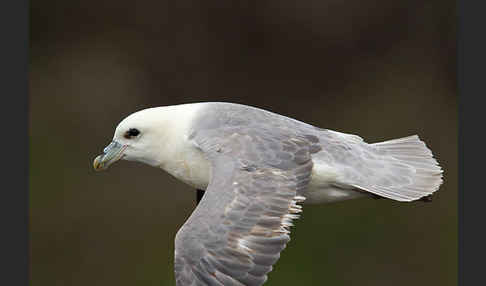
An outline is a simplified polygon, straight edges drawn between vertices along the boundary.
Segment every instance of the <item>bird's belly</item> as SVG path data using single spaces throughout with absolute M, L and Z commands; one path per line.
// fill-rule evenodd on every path
M 351 187 L 348 189 L 344 187 L 336 187 L 335 184 L 339 182 L 339 171 L 332 167 L 324 163 L 315 160 L 311 176 L 311 180 L 308 186 L 302 195 L 306 197 L 306 203 L 315 204 L 335 202 L 366 196 L 362 192 L 354 191 Z M 175 160 L 169 165 L 165 165 L 164 169 L 171 175 L 192 187 L 197 189 L 206 190 L 209 183 L 210 175 L 210 163 L 201 153 L 193 152 L 189 152 Z
M 338 187 L 335 185 L 343 185 L 339 181 L 339 170 L 336 169 L 324 163 L 315 160 L 311 176 L 311 180 L 303 195 L 306 199 L 305 203 L 316 204 L 336 202 L 365 196 L 365 194 L 355 190 L 350 185 L 349 189 L 344 186 Z

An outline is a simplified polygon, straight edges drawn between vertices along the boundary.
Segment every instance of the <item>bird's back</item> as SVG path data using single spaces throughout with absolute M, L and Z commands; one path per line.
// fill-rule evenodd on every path
M 379 143 L 369 144 L 357 135 L 343 133 L 317 127 L 295 119 L 258 108 L 239 104 L 218 102 L 204 103 L 201 108 L 203 116 L 195 117 L 194 126 L 195 130 L 230 128 L 235 131 L 239 130 L 243 133 L 253 130 L 262 130 L 297 138 L 321 149 L 312 155 L 314 165 L 311 182 L 306 194 L 308 198 L 307 202 L 312 203 L 328 202 L 359 197 L 370 193 L 395 200 L 402 201 L 412 201 L 431 194 L 436 191 L 442 182 L 442 170 L 423 141 L 416 136 L 411 136 Z

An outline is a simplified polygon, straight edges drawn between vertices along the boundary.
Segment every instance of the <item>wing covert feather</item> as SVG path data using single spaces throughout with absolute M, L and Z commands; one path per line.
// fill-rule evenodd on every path
M 289 229 L 292 219 L 297 218 L 302 208 L 297 203 L 305 199 L 298 194 L 309 183 L 312 166 L 311 155 L 312 149 L 312 142 L 288 132 L 280 132 L 276 129 L 255 131 L 233 127 L 215 132 L 210 131 L 192 136 L 195 142 L 207 156 L 211 163 L 211 180 L 205 195 L 189 218 L 176 235 L 175 271 L 177 286 L 198 285 L 239 285 L 251 286 L 262 285 L 289 240 Z

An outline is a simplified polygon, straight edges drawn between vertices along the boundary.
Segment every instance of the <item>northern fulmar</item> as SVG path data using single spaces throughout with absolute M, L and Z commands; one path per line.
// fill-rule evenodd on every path
M 289 228 L 302 210 L 302 202 L 316 204 L 333 202 L 362 197 L 384 198 L 404 202 L 422 200 L 427 201 L 442 183 L 442 170 L 425 144 L 415 135 L 377 143 L 367 143 L 359 136 L 320 128 L 291 118 L 254 107 L 239 104 L 218 102 L 203 102 L 151 108 L 133 113 L 121 121 L 115 131 L 112 141 L 94 161 L 94 168 L 102 171 L 118 160 L 138 161 L 162 169 L 196 189 L 197 207 L 175 235 L 175 277 L 177 286 L 202 285 L 224 285 L 253 286 L 262 285 L 289 240 Z

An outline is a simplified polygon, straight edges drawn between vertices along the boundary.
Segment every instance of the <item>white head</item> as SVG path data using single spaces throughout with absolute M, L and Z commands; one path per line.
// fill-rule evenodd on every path
M 112 142 L 104 149 L 103 154 L 96 157 L 93 163 L 95 170 L 103 170 L 107 168 L 112 164 L 120 159 L 132 161 L 137 161 L 148 164 L 152 166 L 160 166 L 163 162 L 163 156 L 165 149 L 171 140 L 169 137 L 174 136 L 172 130 L 174 129 L 173 108 L 169 107 L 158 107 L 141 110 L 130 115 L 121 121 L 116 128 Z

